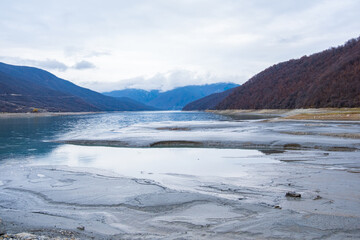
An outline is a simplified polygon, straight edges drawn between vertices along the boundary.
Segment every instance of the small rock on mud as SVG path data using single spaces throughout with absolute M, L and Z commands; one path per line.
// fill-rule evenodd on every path
M 323 198 L 319 195 L 318 195 L 314 198 L 312 199 L 315 200 L 319 200 Z
M 300 193 L 292 192 L 294 191 L 291 191 L 287 192 L 285 196 L 287 197 L 300 198 L 301 198 L 301 194 Z
M 84 231 L 85 229 L 85 227 L 84 226 L 80 226 L 76 228 L 79 230 Z

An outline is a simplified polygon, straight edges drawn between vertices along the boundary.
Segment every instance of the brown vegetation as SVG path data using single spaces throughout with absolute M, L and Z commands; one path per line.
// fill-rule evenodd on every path
M 292 60 L 275 65 L 263 71 L 256 75 L 243 85 L 237 88 L 227 97 L 216 106 L 216 109 L 290 109 L 298 108 L 355 107 L 360 107 L 360 38 L 349 40 L 344 46 L 334 48 L 309 56 L 305 56 L 297 60 Z

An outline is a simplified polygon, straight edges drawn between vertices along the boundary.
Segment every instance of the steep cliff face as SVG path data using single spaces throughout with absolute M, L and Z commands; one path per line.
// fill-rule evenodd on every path
M 256 75 L 240 87 L 238 87 L 228 96 L 221 101 L 215 108 L 219 109 L 282 109 L 301 108 L 350 107 L 360 107 L 360 38 L 349 40 L 345 45 L 336 48 L 332 48 L 310 56 L 305 56 L 296 60 L 292 60 L 274 65 Z

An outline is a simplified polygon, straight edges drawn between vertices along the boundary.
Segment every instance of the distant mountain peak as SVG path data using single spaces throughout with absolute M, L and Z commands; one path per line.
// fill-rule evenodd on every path
M 226 83 L 223 82 L 219 83 L 200 85 L 191 85 L 175 88 L 171 90 L 167 91 L 153 90 L 149 91 L 140 89 L 127 89 L 108 92 L 103 93 L 108 96 L 117 97 L 128 97 L 147 105 L 152 106 L 159 109 L 166 110 L 180 110 L 188 103 L 209 95 L 215 93 L 222 92 L 239 85 L 232 83 Z

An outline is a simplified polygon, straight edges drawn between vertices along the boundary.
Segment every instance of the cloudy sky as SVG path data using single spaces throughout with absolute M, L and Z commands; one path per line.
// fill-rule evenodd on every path
M 178 86 L 228 81 L 242 83 L 258 72 L 276 63 L 320 51 L 330 47 L 340 45 L 352 38 L 360 36 L 360 0 L 354 0 L 181 0 L 20 0 L 0 0 L 0 61 L 12 64 L 33 66 L 48 70 L 58 76 L 85 87 L 100 91 L 128 88 L 158 89 L 167 90 Z

